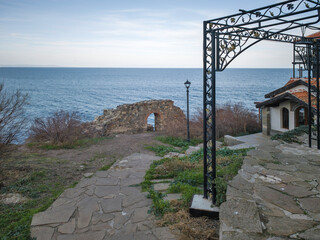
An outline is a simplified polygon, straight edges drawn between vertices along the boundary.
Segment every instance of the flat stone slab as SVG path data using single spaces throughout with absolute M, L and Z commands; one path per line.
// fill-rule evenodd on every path
M 181 199 L 182 195 L 183 194 L 166 194 L 168 195 L 163 198 L 163 199 L 168 201 L 172 201 Z
M 154 183 L 165 182 L 172 182 L 175 180 L 173 179 L 155 179 L 153 180 L 150 181 Z
M 72 199 L 77 197 L 80 196 L 84 191 L 85 193 L 85 189 L 83 188 L 72 188 L 65 190 L 61 195 L 61 197 Z
M 36 238 L 38 240 L 46 240 L 51 239 L 54 233 L 54 228 L 50 227 L 42 226 L 40 227 L 35 227 L 31 228 L 31 237 Z
M 84 228 L 88 226 L 91 220 L 91 219 L 93 212 L 97 211 L 99 210 L 98 199 L 94 197 L 90 197 L 82 200 L 78 205 L 78 212 L 79 216 L 77 220 L 77 227 L 80 228 Z
M 121 203 L 122 205 L 122 199 L 120 198 L 112 198 L 110 199 L 105 199 L 101 201 L 101 204 L 102 208 L 105 213 L 110 213 L 120 211 L 122 210 Z
M 224 141 L 227 145 L 228 146 L 232 146 L 240 144 L 243 144 L 244 142 L 239 140 L 235 137 L 229 135 L 225 135 L 224 137 Z
M 266 225 L 268 233 L 278 236 L 288 236 L 311 228 L 317 223 L 313 221 L 303 220 L 298 219 L 292 220 L 291 218 L 285 217 L 269 217 L 268 220 L 269 221 Z
M 192 153 L 197 151 L 200 150 L 201 147 L 199 146 L 191 146 L 186 150 L 185 154 L 188 155 L 192 154 Z
M 63 205 L 46 211 L 45 212 L 41 212 L 34 215 L 31 224 L 31 226 L 43 225 L 55 223 L 63 223 L 68 222 L 76 209 L 76 207 L 74 206 Z
M 134 210 L 133 216 L 131 221 L 134 223 L 141 222 L 147 219 L 148 217 L 148 212 L 150 208 L 148 207 L 144 207 L 142 208 L 138 208 Z
M 307 230 L 304 232 L 299 234 L 298 236 L 303 239 L 314 240 L 318 240 L 320 235 L 320 225 L 319 225 L 315 227 Z
M 84 176 L 85 178 L 89 178 L 93 176 L 94 173 L 85 173 Z
M 304 213 L 302 209 L 298 207 L 297 203 L 292 197 L 280 192 L 267 187 L 260 185 L 262 186 L 257 187 L 256 190 L 256 194 L 265 201 L 266 201 L 288 211 L 293 214 L 302 214 Z
M 74 231 L 76 226 L 75 223 L 75 219 L 73 218 L 74 219 L 70 219 L 72 220 L 68 222 L 59 226 L 58 229 L 59 232 L 65 234 L 72 234 Z
M 100 231 L 90 231 L 88 232 L 75 234 L 61 235 L 57 237 L 57 240 L 90 240 L 88 239 L 97 240 L 101 240 L 105 237 L 106 233 L 106 231 L 104 230 Z
M 298 200 L 300 203 L 302 208 L 310 212 L 316 213 L 320 213 L 320 198 L 302 198 Z
M 234 231 L 239 230 L 250 233 L 262 233 L 262 228 L 258 210 L 256 203 L 254 202 L 243 199 L 232 199 L 224 203 L 220 207 L 220 222 L 225 225 L 234 230 Z
M 315 195 L 318 193 L 316 192 L 310 191 L 309 189 L 305 187 L 297 186 L 290 184 L 286 185 L 282 184 L 277 184 L 279 185 L 273 185 L 272 188 L 274 188 L 289 195 L 296 197 L 303 197 Z
M 98 178 L 95 184 L 95 185 L 110 186 L 114 186 L 118 185 L 119 181 L 119 178 L 115 177 L 111 177 L 107 178 Z
M 95 195 L 101 198 L 112 198 L 119 195 L 120 189 L 118 186 L 96 186 L 95 191 Z
M 155 191 L 163 192 L 167 190 L 170 186 L 170 183 L 158 183 L 153 185 Z

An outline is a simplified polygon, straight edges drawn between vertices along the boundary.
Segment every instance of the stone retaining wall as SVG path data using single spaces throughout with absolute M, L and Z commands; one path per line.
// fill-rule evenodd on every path
M 93 127 L 103 135 L 106 135 L 122 133 L 138 133 L 142 132 L 147 131 L 147 120 L 150 114 L 154 113 L 155 117 L 155 131 L 161 131 L 166 130 L 170 127 L 174 126 L 174 124 L 182 123 L 186 121 L 185 115 L 179 107 L 175 106 L 173 100 L 151 100 L 147 101 L 138 102 L 133 104 L 126 104 L 118 106 L 116 109 L 111 109 L 105 110 L 102 116 L 97 116 L 93 122 Z

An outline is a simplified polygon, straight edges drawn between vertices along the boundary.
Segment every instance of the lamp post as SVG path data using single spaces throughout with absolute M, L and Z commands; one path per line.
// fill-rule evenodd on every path
M 192 83 L 187 80 L 184 84 L 187 90 L 187 141 L 190 142 L 190 138 L 189 123 L 189 88 L 191 84 Z

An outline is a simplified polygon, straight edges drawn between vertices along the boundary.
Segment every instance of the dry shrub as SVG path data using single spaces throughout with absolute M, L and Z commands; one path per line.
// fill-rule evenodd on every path
M 217 107 L 216 112 L 216 134 L 217 138 L 221 138 L 225 135 L 232 135 L 234 136 L 242 134 L 255 133 L 260 131 L 260 127 L 258 115 L 254 112 L 248 109 L 241 103 L 234 104 L 225 104 Z M 203 111 L 199 108 L 196 115 L 194 115 L 190 122 L 190 134 L 192 138 L 203 138 Z
M 14 91 L 16 92 L 11 93 L 4 91 L 4 84 L 0 84 L 0 151 L 5 146 L 11 143 L 16 140 L 18 135 L 25 126 L 26 122 L 25 111 L 25 106 L 27 105 L 28 95 L 23 93 L 19 90 Z
M 241 134 L 254 133 L 260 131 L 260 127 L 258 115 L 254 112 L 246 108 L 243 103 L 232 104 L 225 104 L 218 108 L 216 114 L 217 120 L 216 118 L 217 124 L 217 137 L 219 138 L 225 135 L 233 135 L 233 136 Z
M 202 139 L 203 137 L 203 113 L 201 109 L 197 109 L 197 114 L 196 114 L 191 118 L 190 125 L 190 134 L 191 138 L 195 138 Z
M 174 231 L 179 229 L 180 235 L 180 239 L 186 239 L 184 240 L 191 239 L 204 239 L 215 240 L 219 239 L 219 221 L 209 219 L 205 217 L 201 217 L 195 218 L 191 217 L 186 208 L 182 210 L 175 212 L 166 213 L 163 217 L 158 223 L 161 226 L 165 226 L 170 225 L 169 228 Z
M 36 118 L 30 130 L 30 137 L 32 141 L 39 142 L 48 142 L 52 144 L 58 144 L 71 143 L 83 137 L 81 123 L 79 115 L 78 116 L 75 112 L 71 112 L 71 113 L 61 110 L 56 112 L 51 116 L 46 118 Z
M 186 121 L 185 119 L 179 121 L 176 119 L 172 121 L 171 121 L 168 123 L 167 124 L 165 131 L 164 131 L 167 136 L 177 137 L 186 138 L 187 134 Z

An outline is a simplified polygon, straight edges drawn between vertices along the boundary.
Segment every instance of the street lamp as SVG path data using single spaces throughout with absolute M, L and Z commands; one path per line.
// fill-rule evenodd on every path
M 187 80 L 184 84 L 187 90 L 187 141 L 190 142 L 190 138 L 189 123 L 189 88 L 191 84 L 192 83 Z

